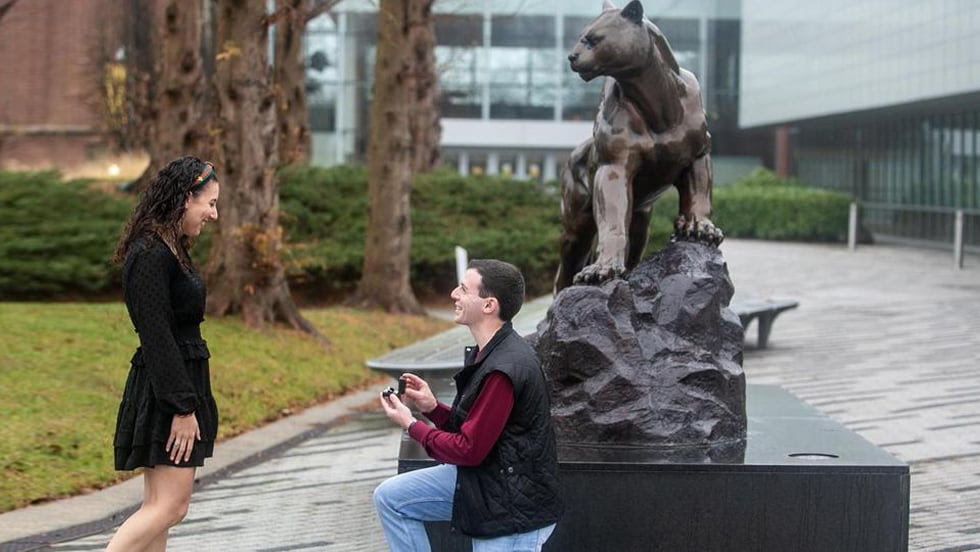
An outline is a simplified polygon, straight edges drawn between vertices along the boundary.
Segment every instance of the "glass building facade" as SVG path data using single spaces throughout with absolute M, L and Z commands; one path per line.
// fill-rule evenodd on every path
M 440 112 L 443 127 L 442 150 L 444 162 L 466 173 L 503 173 L 525 178 L 557 178 L 558 168 L 573 147 L 590 136 L 601 89 L 601 78 L 586 84 L 568 68 L 567 56 L 583 28 L 600 12 L 602 0 L 443 0 L 435 2 L 436 56 L 440 87 Z M 308 63 L 309 100 L 314 137 L 314 162 L 322 164 L 363 161 L 366 150 L 371 82 L 374 68 L 376 7 L 370 1 L 346 0 L 333 13 L 311 21 L 304 41 L 308 60 L 321 59 L 321 64 Z M 733 133 L 737 130 L 738 56 L 740 0 L 646 0 L 646 15 L 665 32 L 680 64 L 699 76 L 717 156 L 738 153 Z
M 963 213 L 963 240 L 969 246 L 980 247 L 980 7 L 980 3 L 951 0 L 884 0 L 873 2 L 788 0 L 777 3 L 760 0 L 743 0 L 742 67 L 739 117 L 742 128 L 779 129 L 788 137 L 787 164 L 794 174 L 810 184 L 851 193 L 860 202 L 862 225 L 879 236 L 948 245 L 952 243 L 957 210 Z

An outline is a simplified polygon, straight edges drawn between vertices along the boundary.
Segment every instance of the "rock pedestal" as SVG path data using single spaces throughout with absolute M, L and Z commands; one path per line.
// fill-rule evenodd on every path
M 538 329 L 536 348 L 551 386 L 553 417 L 560 445 L 614 447 L 711 447 L 743 441 L 746 432 L 745 381 L 742 366 L 743 329 L 736 314 L 727 307 L 734 291 L 722 254 L 716 247 L 689 242 L 674 242 L 642 262 L 624 279 L 615 279 L 598 286 L 572 286 L 561 290 Z

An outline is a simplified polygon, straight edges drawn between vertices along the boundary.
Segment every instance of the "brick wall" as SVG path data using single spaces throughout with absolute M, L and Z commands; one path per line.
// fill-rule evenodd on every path
M 18 0 L 0 21 L 0 167 L 51 167 L 66 168 L 89 159 L 104 149 L 108 141 L 100 129 L 99 100 L 102 70 L 100 60 L 121 47 L 122 10 L 124 2 L 117 0 Z

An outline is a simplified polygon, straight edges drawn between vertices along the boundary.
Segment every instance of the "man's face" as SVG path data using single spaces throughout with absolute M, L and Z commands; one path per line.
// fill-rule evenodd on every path
M 455 323 L 468 326 L 480 320 L 487 313 L 493 299 L 480 297 L 479 292 L 482 282 L 482 277 L 479 272 L 474 269 L 468 269 L 459 285 L 452 291 L 451 296 L 455 307 L 453 319 Z

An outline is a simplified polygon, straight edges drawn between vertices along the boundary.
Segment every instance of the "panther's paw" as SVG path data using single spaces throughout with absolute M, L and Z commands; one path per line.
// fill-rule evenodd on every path
M 700 242 L 716 246 L 720 244 L 724 238 L 723 232 L 718 228 L 708 218 L 699 218 L 693 215 L 680 214 L 675 220 L 675 231 L 673 237 L 674 241 L 679 240 Z
M 585 267 L 575 275 L 573 283 L 577 285 L 596 285 L 612 279 L 621 277 L 626 271 L 625 266 L 621 263 L 595 263 Z

